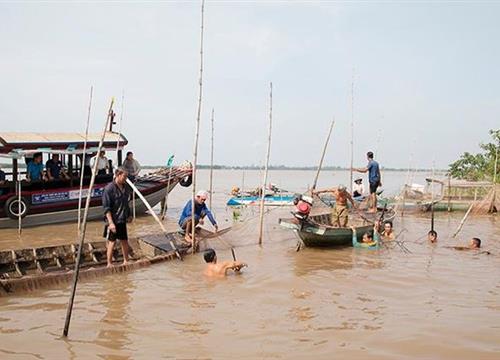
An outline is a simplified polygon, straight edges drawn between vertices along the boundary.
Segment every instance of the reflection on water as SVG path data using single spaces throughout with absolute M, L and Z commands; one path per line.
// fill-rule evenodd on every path
M 206 280 L 202 274 L 205 265 L 201 255 L 187 257 L 183 263 L 175 261 L 81 283 L 78 288 L 69 339 L 60 339 L 69 292 L 69 286 L 0 298 L 0 358 L 98 358 L 110 359 L 149 358 L 214 359 L 224 358 L 327 359 L 334 357 L 350 359 L 498 359 L 500 355 L 500 229 L 496 217 L 470 218 L 457 240 L 450 238 L 463 215 L 437 214 L 436 225 L 440 240 L 436 246 L 427 244 L 424 238 L 430 223 L 428 215 L 410 216 L 394 221 L 395 231 L 406 230 L 400 238 L 412 253 L 406 254 L 397 246 L 376 251 L 349 248 L 320 250 L 306 248 L 296 253 L 296 235 L 277 226 L 277 218 L 289 216 L 289 209 L 277 209 L 267 213 L 263 247 L 258 246 L 258 222 L 254 210 L 242 211 L 231 232 L 207 241 L 205 245 L 216 248 L 220 260 L 232 258 L 227 244 L 235 246 L 238 259 L 248 263 L 242 274 L 215 281 Z M 226 187 L 219 184 L 215 196 L 215 212 L 220 224 L 233 224 L 232 213 L 224 207 Z M 444 247 L 465 243 L 471 236 L 480 236 L 491 255 L 481 255 L 476 252 L 459 252 Z M 190 189 L 180 189 L 171 196 L 170 216 L 175 217 L 188 197 Z M 139 218 L 130 231 L 138 235 L 157 231 L 156 225 L 149 218 Z M 238 177 L 219 180 L 227 185 Z M 46 239 L 52 237 L 46 230 L 39 230 Z M 294 181 L 307 183 L 304 177 Z M 175 221 L 169 220 L 169 226 L 175 227 Z

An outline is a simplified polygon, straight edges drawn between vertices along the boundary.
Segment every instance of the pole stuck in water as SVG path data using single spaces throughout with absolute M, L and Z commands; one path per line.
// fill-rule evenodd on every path
M 161 209 L 161 218 L 162 222 L 165 219 L 168 208 L 168 198 L 170 190 L 172 171 L 174 155 L 171 155 L 168 160 L 167 165 L 169 169 L 167 183 L 167 189 L 164 200 L 163 201 L 163 205 Z
M 261 191 L 262 191 L 260 203 L 260 222 L 259 241 L 259 245 L 263 244 L 262 243 L 263 233 L 264 209 L 264 201 L 267 179 L 270 154 L 271 145 L 272 123 L 272 81 L 270 84 L 270 100 L 269 123 L 268 141 L 267 146 L 266 157 L 263 181 Z
M 17 188 L 18 192 L 18 235 L 21 236 L 22 232 L 22 197 L 21 195 L 22 191 L 22 187 L 21 180 L 18 180 Z
M 335 118 L 333 118 L 331 123 L 327 137 L 325 142 L 320 160 L 313 184 L 311 191 L 315 191 L 320 172 L 321 171 L 324 159 L 326 153 L 330 138 L 335 122 Z
M 81 227 L 81 211 L 82 199 L 83 183 L 85 167 L 85 163 L 87 146 L 89 127 L 91 112 L 92 101 L 93 95 L 93 86 L 91 86 L 89 99 L 88 110 L 88 114 L 86 124 L 84 144 L 83 149 L 81 161 L 80 178 L 79 194 L 78 211 L 78 225 L 77 229 L 79 234 Z
M 352 195 L 353 191 L 353 179 L 354 149 L 353 141 L 354 133 L 354 69 L 353 67 L 352 73 L 351 94 L 351 123 L 350 128 L 351 132 L 350 147 L 350 192 Z
M 209 186 L 209 192 L 210 196 L 209 201 L 209 207 L 212 212 L 212 207 L 213 187 L 213 176 L 214 156 L 214 109 L 212 109 L 211 118 L 211 156 L 210 165 Z
M 434 173 L 435 166 L 435 162 L 433 159 L 432 168 L 432 173 L 431 178 L 432 176 L 431 183 L 431 231 L 434 231 L 434 188 L 434 181 L 435 171 Z
M 87 194 L 81 230 L 79 234 L 80 238 L 76 259 L 71 292 L 67 310 L 63 333 L 63 337 L 67 337 L 71 318 L 74 300 L 79 274 L 82 251 L 85 240 L 86 229 L 87 225 L 87 220 L 92 194 L 92 190 L 94 186 L 98 163 L 97 158 L 93 165 L 92 174 Z M 98 154 L 100 153 L 110 121 L 112 121 L 114 98 L 112 98 L 109 108 L 105 124 L 98 147 Z
M 196 185 L 197 156 L 198 148 L 199 133 L 201 113 L 202 103 L 203 63 L 203 47 L 204 25 L 204 5 L 205 1 L 202 0 L 201 5 L 201 18 L 200 41 L 200 60 L 199 83 L 199 92 L 197 114 L 196 120 L 195 131 L 193 154 L 192 194 L 191 205 L 192 212 L 191 217 L 191 223 L 192 249 L 192 253 L 196 253 L 196 249 L 195 228 L 196 227 L 195 220 L 195 207 Z M 189 233 L 189 228 L 185 230 Z

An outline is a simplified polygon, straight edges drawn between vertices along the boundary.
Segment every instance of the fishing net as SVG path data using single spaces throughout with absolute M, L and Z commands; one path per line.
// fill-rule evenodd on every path
M 488 193 L 482 200 L 474 202 L 472 205 L 471 212 L 472 215 L 484 215 L 498 212 L 500 209 L 500 184 L 492 187 Z

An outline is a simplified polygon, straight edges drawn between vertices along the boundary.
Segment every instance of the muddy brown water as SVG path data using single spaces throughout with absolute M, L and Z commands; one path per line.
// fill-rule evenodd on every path
M 204 266 L 201 254 L 187 257 L 184 262 L 173 261 L 138 270 L 79 283 L 69 338 L 61 339 L 70 286 L 64 283 L 54 288 L 0 298 L 0 359 L 149 359 L 153 358 L 178 359 L 263 358 L 268 359 L 337 358 L 356 359 L 500 359 L 500 225 L 497 217 L 479 217 L 470 219 L 457 239 L 450 239 L 463 214 L 438 214 L 435 224 L 441 238 L 437 246 L 428 245 L 422 237 L 429 228 L 428 215 L 406 216 L 395 221 L 395 230 L 407 229 L 401 236 L 411 253 L 403 253 L 397 245 L 377 251 L 348 248 L 326 250 L 306 249 L 295 252 L 296 235 L 278 226 L 277 219 L 288 215 L 289 209 L 277 209 L 267 213 L 263 247 L 256 245 L 258 238 L 257 209 L 244 210 L 231 231 L 220 239 L 213 239 L 204 244 L 217 249 L 219 259 L 230 259 L 228 244 L 235 246 L 237 257 L 250 265 L 242 274 L 219 280 L 207 280 L 201 275 Z M 0 232 L 1 246 L 59 243 L 74 235 L 74 225 L 57 225 L 25 230 L 21 242 L 13 238 L 15 231 Z M 216 184 L 214 207 L 222 226 L 232 225 L 232 213 L 224 207 L 226 189 L 241 178 L 241 172 L 230 174 Z M 175 218 L 189 195 L 190 189 L 176 189 L 171 197 L 169 226 L 175 227 Z M 493 254 L 487 255 L 472 251 L 457 251 L 444 247 L 464 243 L 473 235 L 483 239 L 484 248 Z M 140 217 L 131 228 L 132 235 L 138 236 L 157 231 L 156 225 L 148 218 Z M 89 228 L 90 238 L 100 238 L 101 223 L 92 223 Z M 306 183 L 309 173 L 289 177 L 290 188 L 294 181 Z M 252 181 L 247 171 L 246 181 Z

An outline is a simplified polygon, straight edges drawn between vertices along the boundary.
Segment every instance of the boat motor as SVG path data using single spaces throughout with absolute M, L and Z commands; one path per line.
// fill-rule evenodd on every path
M 292 212 L 293 216 L 299 220 L 306 220 L 310 213 L 312 206 L 313 200 L 310 196 L 299 195 L 294 199 L 295 211 Z

